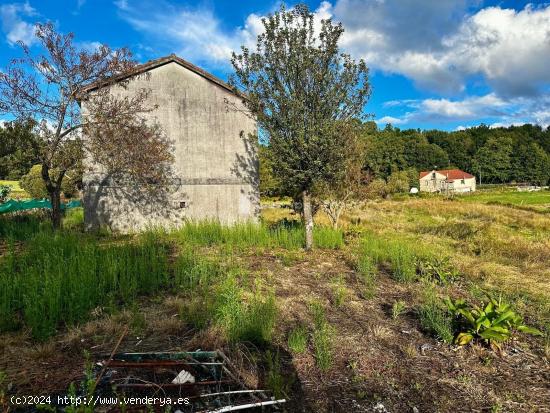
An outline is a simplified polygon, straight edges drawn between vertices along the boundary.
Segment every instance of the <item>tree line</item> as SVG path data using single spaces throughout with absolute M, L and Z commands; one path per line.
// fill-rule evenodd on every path
M 515 126 L 492 128 L 486 125 L 482 125 L 458 131 L 424 130 L 412 129 L 402 130 L 389 124 L 379 129 L 374 121 L 363 122 L 356 121 L 354 131 L 361 143 L 361 152 L 360 159 L 364 183 L 380 187 L 383 180 L 390 186 L 386 191 L 392 192 L 418 185 L 418 172 L 436 169 L 450 169 L 457 168 L 475 175 L 479 183 L 526 183 L 536 185 L 547 185 L 550 180 L 550 127 L 545 129 L 538 125 L 527 124 L 520 126 Z M 272 173 L 274 166 L 270 156 L 271 147 L 267 144 L 260 146 L 260 190 L 265 195 L 280 195 L 285 193 L 283 186 L 277 181 Z

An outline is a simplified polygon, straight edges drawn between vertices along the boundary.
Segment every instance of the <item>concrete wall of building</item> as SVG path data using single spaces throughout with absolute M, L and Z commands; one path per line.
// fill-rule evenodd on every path
M 447 182 L 447 179 L 445 175 L 439 173 L 435 173 L 435 178 L 433 175 L 433 171 L 419 180 L 420 191 L 427 192 L 443 192 L 450 191 L 462 193 L 465 192 L 472 192 L 476 191 L 476 178 L 465 178 L 463 184 L 461 179 L 456 179 L 451 182 Z
M 131 80 L 126 90 L 119 86 L 111 86 L 111 92 L 121 96 L 130 95 L 143 88 L 150 89 L 149 104 L 158 107 L 147 115 L 150 120 L 159 123 L 172 142 L 175 157 L 172 184 L 164 190 L 149 194 L 136 185 L 116 184 L 99 165 L 88 159 L 84 179 L 84 201 L 85 225 L 89 229 L 105 226 L 117 231 L 136 231 L 152 226 L 177 227 L 186 220 L 215 219 L 228 224 L 243 220 L 256 219 L 259 213 L 258 168 L 256 146 L 247 141 L 250 134 L 256 134 L 256 123 L 242 111 L 243 107 L 241 100 L 229 91 L 174 62 L 150 70 L 148 75 Z M 82 104 L 82 112 L 87 113 L 85 100 Z

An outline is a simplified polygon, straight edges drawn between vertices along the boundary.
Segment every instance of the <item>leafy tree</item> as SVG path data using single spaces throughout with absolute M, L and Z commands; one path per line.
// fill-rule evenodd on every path
M 511 167 L 512 141 L 509 137 L 503 138 L 490 137 L 483 146 L 477 152 L 473 160 L 473 169 L 480 178 L 480 182 L 503 183 L 508 181 L 511 175 Z
M 343 32 L 342 24 L 333 24 L 330 19 L 321 21 L 317 37 L 314 22 L 314 17 L 306 5 L 298 5 L 289 11 L 283 5 L 278 12 L 263 19 L 264 33 L 258 36 L 256 50 L 252 51 L 243 46 L 241 55 L 233 54 L 232 62 L 235 72 L 231 82 L 235 88 L 244 91 L 247 97 L 242 100 L 269 139 L 273 161 L 278 165 L 274 171 L 288 193 L 301 194 L 306 232 L 306 248 L 311 250 L 313 243 L 312 191 L 318 183 L 339 181 L 344 173 L 346 146 L 345 138 L 339 133 L 338 126 L 343 122 L 363 117 L 363 109 L 369 97 L 368 69 L 363 61 L 355 62 L 347 55 L 340 52 L 338 44 Z
M 161 186 L 167 182 L 169 167 L 173 159 L 169 143 L 158 126 L 145 123 L 142 115 L 154 109 L 145 105 L 149 90 L 143 90 L 130 97 L 118 97 L 110 92 L 117 74 L 129 73 L 136 65 L 128 49 L 113 50 L 104 44 L 93 51 L 76 48 L 73 33 L 65 35 L 56 33 L 53 24 L 37 24 L 35 33 L 44 53 L 35 57 L 26 45 L 20 43 L 24 57 L 12 61 L 0 74 L 0 112 L 9 113 L 21 122 L 32 119 L 36 122 L 32 132 L 41 139 L 39 158 L 42 178 L 52 204 L 51 218 L 54 229 L 61 226 L 61 209 L 60 198 L 63 180 L 68 171 L 75 168 L 84 156 L 88 156 L 104 167 L 107 173 L 145 183 L 152 183 Z M 79 102 L 86 99 L 87 114 L 81 116 Z M 92 93 L 87 93 L 91 83 L 102 86 Z M 125 87 L 131 78 L 116 83 L 118 87 Z
M 21 188 L 25 190 L 32 198 L 40 199 L 47 198 L 49 195 L 46 186 L 42 177 L 42 166 L 38 164 L 32 167 L 29 172 L 21 177 L 20 184 Z M 82 180 L 82 171 L 77 168 L 67 171 L 61 185 L 61 191 L 65 197 L 73 197 L 77 192 Z
M 386 128 L 386 129 L 373 135 L 368 135 L 365 137 L 366 141 L 365 160 L 365 168 L 376 177 L 384 179 L 388 177 L 394 172 L 408 168 L 407 160 L 405 154 L 405 147 L 404 142 L 400 135 L 392 128 Z
M 513 159 L 513 171 L 514 177 L 517 181 L 540 185 L 545 185 L 548 181 L 550 177 L 550 156 L 535 142 L 526 143 L 520 144 L 514 152 Z
M 282 185 L 279 179 L 274 174 L 274 164 L 271 158 L 269 145 L 259 145 L 258 149 L 259 167 L 259 177 L 260 181 L 259 186 L 261 195 L 266 196 L 274 196 L 282 194 Z
M 6 122 L 0 129 L 0 179 L 17 180 L 29 170 L 32 165 L 39 162 L 40 148 L 40 139 L 33 133 L 33 129 L 36 125 L 32 119 L 20 122 Z
M 418 170 L 430 170 L 436 167 L 439 168 L 447 167 L 449 163 L 449 157 L 445 151 L 436 144 L 430 144 L 424 135 L 423 135 L 415 131 L 413 133 L 404 136 L 404 154 L 408 166 L 416 168 Z

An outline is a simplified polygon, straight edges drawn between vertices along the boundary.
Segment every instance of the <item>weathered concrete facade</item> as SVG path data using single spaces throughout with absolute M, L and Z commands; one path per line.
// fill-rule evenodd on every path
M 187 220 L 215 219 L 227 224 L 257 218 L 259 210 L 257 147 L 247 143 L 247 136 L 256 133 L 256 123 L 240 109 L 244 109 L 240 98 L 231 92 L 225 84 L 211 75 L 172 55 L 143 65 L 144 71 L 149 75 L 131 79 L 126 89 L 111 85 L 111 92 L 122 95 L 131 94 L 140 89 L 150 89 L 149 103 L 158 107 L 148 115 L 159 124 L 173 143 L 175 157 L 173 183 L 163 194 L 145 195 L 132 185 L 117 185 L 103 173 L 100 167 L 89 160 L 84 177 L 84 201 L 85 225 L 89 229 L 107 226 L 113 230 L 124 232 L 136 231 L 152 226 L 177 227 Z M 82 105 L 82 112 L 86 113 L 86 101 Z

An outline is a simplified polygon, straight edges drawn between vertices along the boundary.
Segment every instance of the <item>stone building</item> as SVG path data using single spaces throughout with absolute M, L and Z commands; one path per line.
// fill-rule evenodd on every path
M 104 174 L 99 166 L 87 159 L 85 167 L 83 202 L 86 228 L 91 229 L 106 226 L 116 231 L 126 232 L 137 231 L 152 226 L 177 227 L 187 220 L 216 220 L 228 224 L 257 218 L 259 212 L 258 169 L 256 146 L 250 143 L 247 137 L 257 132 L 256 122 L 244 112 L 241 98 L 223 81 L 175 55 L 171 55 L 142 64 L 131 72 L 131 77 L 122 75 L 117 80 L 130 79 L 126 88 L 111 86 L 111 92 L 123 96 L 144 88 L 150 90 L 149 105 L 157 108 L 147 115 L 160 125 L 173 144 L 175 159 L 170 187 L 161 195 L 147 196 L 130 184 L 120 185 Z M 86 113 L 86 99 L 81 102 L 82 114 Z M 87 93 L 92 93 L 98 86 L 91 86 Z
M 420 191 L 427 192 L 458 193 L 473 192 L 476 190 L 476 179 L 473 175 L 458 169 L 451 169 L 449 170 L 436 170 L 420 172 L 419 178 L 420 186 Z

